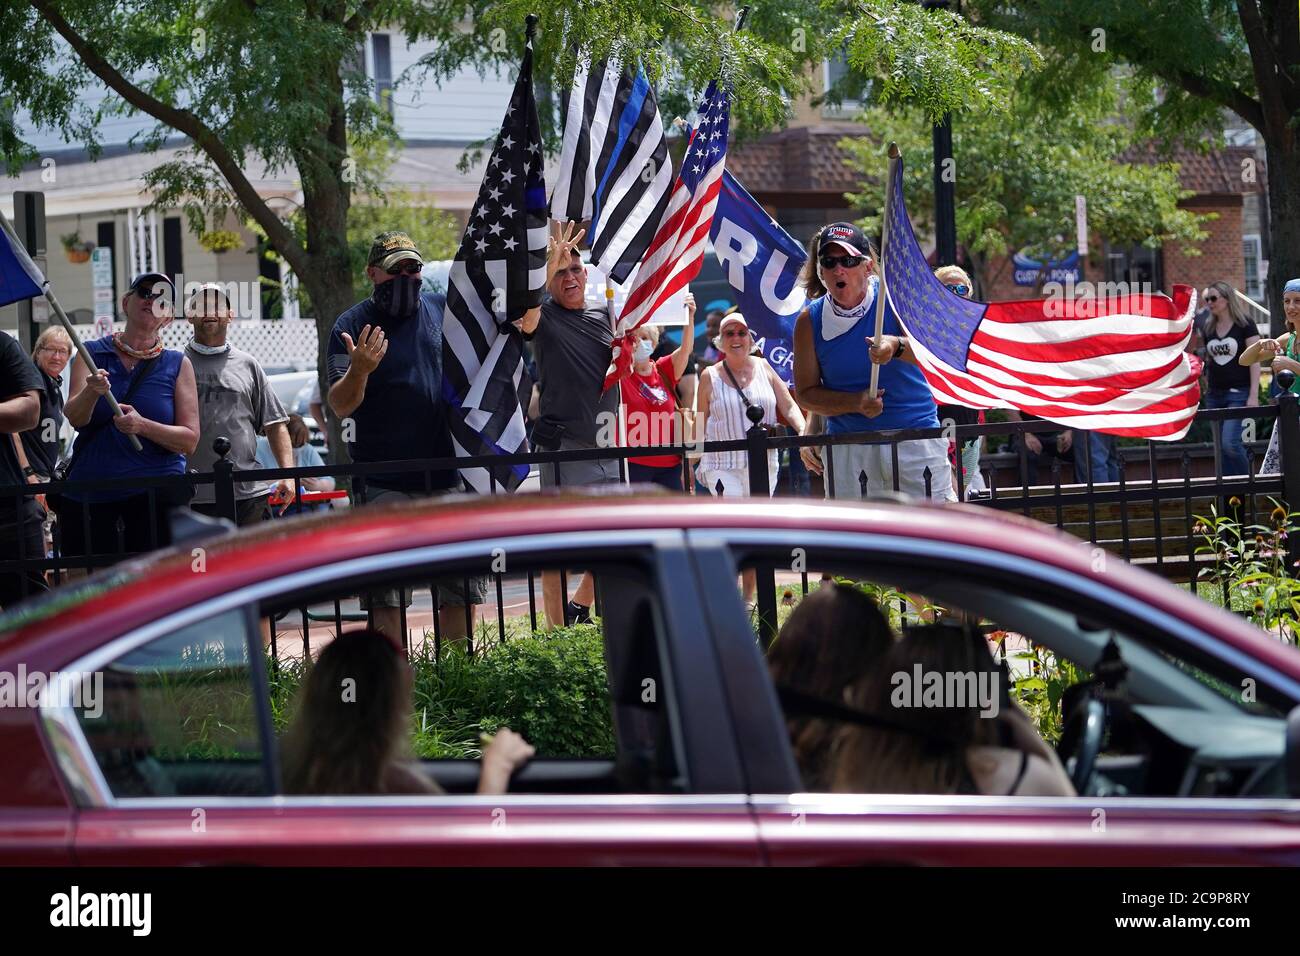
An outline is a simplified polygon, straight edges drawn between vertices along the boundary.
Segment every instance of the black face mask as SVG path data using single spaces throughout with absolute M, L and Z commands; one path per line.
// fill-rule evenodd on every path
M 404 318 L 413 315 L 418 309 L 422 281 L 420 277 L 411 277 L 399 275 L 388 282 L 375 286 L 373 297 L 376 306 L 385 315 L 396 318 Z

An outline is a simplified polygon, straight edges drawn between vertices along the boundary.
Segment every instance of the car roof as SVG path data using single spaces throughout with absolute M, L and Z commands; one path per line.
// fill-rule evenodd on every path
M 234 589 L 322 564 L 322 554 L 332 562 L 438 544 L 545 534 L 572 534 L 584 531 L 740 529 L 862 533 L 933 540 L 995 551 L 1084 576 L 1103 577 L 1111 587 L 1205 629 L 1300 680 L 1300 655 L 1238 618 L 1114 556 L 1098 569 L 1093 544 L 1031 519 L 978 505 L 824 501 L 800 498 L 720 499 L 649 492 L 644 488 L 611 485 L 611 489 L 494 496 L 454 495 L 283 519 L 154 552 L 54 590 L 0 616 L 0 656 L 45 636 L 71 640 L 75 634 L 120 632 Z M 205 573 L 195 573 L 193 548 L 203 547 Z

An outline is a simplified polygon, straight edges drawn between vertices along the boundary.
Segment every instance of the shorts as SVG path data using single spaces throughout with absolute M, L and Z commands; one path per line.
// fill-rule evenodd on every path
M 268 505 L 270 493 L 249 498 L 236 500 L 236 525 L 241 528 L 255 525 L 270 518 L 270 513 Z M 192 503 L 191 508 L 196 512 L 211 517 L 225 517 L 218 512 L 218 506 L 214 503 Z
M 898 494 L 912 498 L 952 502 L 957 500 L 953 485 L 947 438 L 938 437 L 897 443 L 899 471 L 897 492 L 894 487 L 892 444 L 888 443 L 876 444 L 845 444 L 825 446 L 823 458 L 833 473 L 834 494 L 831 493 L 832 479 L 829 475 L 824 483 L 827 498 L 842 500 L 880 499 Z M 925 470 L 928 466 L 930 471 L 928 495 L 926 488 Z M 865 494 L 862 480 L 865 474 Z
M 671 491 L 682 492 L 682 469 L 681 465 L 667 466 L 648 466 L 628 461 L 629 483 L 647 483 L 659 485 Z
M 697 478 L 714 496 L 733 497 L 747 497 L 751 496 L 749 471 L 747 467 L 736 469 L 698 468 Z M 774 495 L 778 480 L 777 469 L 769 469 L 769 496 Z
M 541 463 L 540 468 L 540 483 L 542 488 L 565 488 L 617 483 L 622 481 L 619 459 L 593 459 L 588 460 L 554 463 Z M 591 447 L 583 443 L 567 439 L 562 439 L 559 449 L 541 449 L 551 451 L 557 450 L 563 451 L 589 449 Z M 557 466 L 559 470 L 558 481 L 556 474 Z
M 429 583 L 429 589 L 434 599 L 435 609 L 451 606 L 480 605 L 486 602 L 488 587 L 488 576 L 470 576 L 437 578 Z M 368 610 L 372 607 L 408 607 L 412 604 L 411 590 L 392 588 L 368 592 L 361 596 L 361 608 Z M 427 495 L 421 492 L 410 492 L 369 486 L 367 490 L 366 506 L 383 502 L 416 500 L 455 493 L 454 489 Z

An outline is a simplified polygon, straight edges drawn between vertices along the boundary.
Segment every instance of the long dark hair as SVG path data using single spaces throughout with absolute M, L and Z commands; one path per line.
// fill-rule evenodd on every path
M 999 741 L 994 720 L 981 716 L 979 704 L 968 700 L 968 706 L 894 707 L 891 702 L 895 674 L 913 675 L 915 665 L 920 665 L 923 673 L 1001 675 L 980 632 L 962 625 L 937 624 L 910 628 L 875 670 L 852 694 L 852 705 L 916 732 L 911 733 L 858 725 L 841 730 L 833 745 L 834 776 L 833 789 L 840 792 L 867 793 L 957 793 L 970 781 L 968 754 L 970 747 L 995 745 Z
M 827 583 L 803 599 L 787 619 L 768 654 L 768 664 L 773 683 L 836 704 L 845 705 L 845 690 L 865 678 L 881 661 L 895 640 L 890 625 L 873 599 L 853 586 Z M 838 724 L 824 719 L 795 717 L 786 721 L 795 755 L 807 785 L 816 789 L 827 789 L 826 764 Z
M 299 794 L 368 794 L 384 792 L 385 771 L 406 755 L 409 747 L 412 673 L 393 642 L 382 633 L 368 628 L 346 632 L 327 645 L 311 668 L 300 692 L 297 711 L 285 738 L 283 771 L 285 792 Z

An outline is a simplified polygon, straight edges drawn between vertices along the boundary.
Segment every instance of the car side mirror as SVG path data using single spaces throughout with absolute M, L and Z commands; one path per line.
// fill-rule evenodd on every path
M 1286 720 L 1286 728 L 1284 758 L 1285 783 L 1288 796 L 1295 798 L 1300 798 L 1300 706 L 1296 706 L 1289 713 Z

